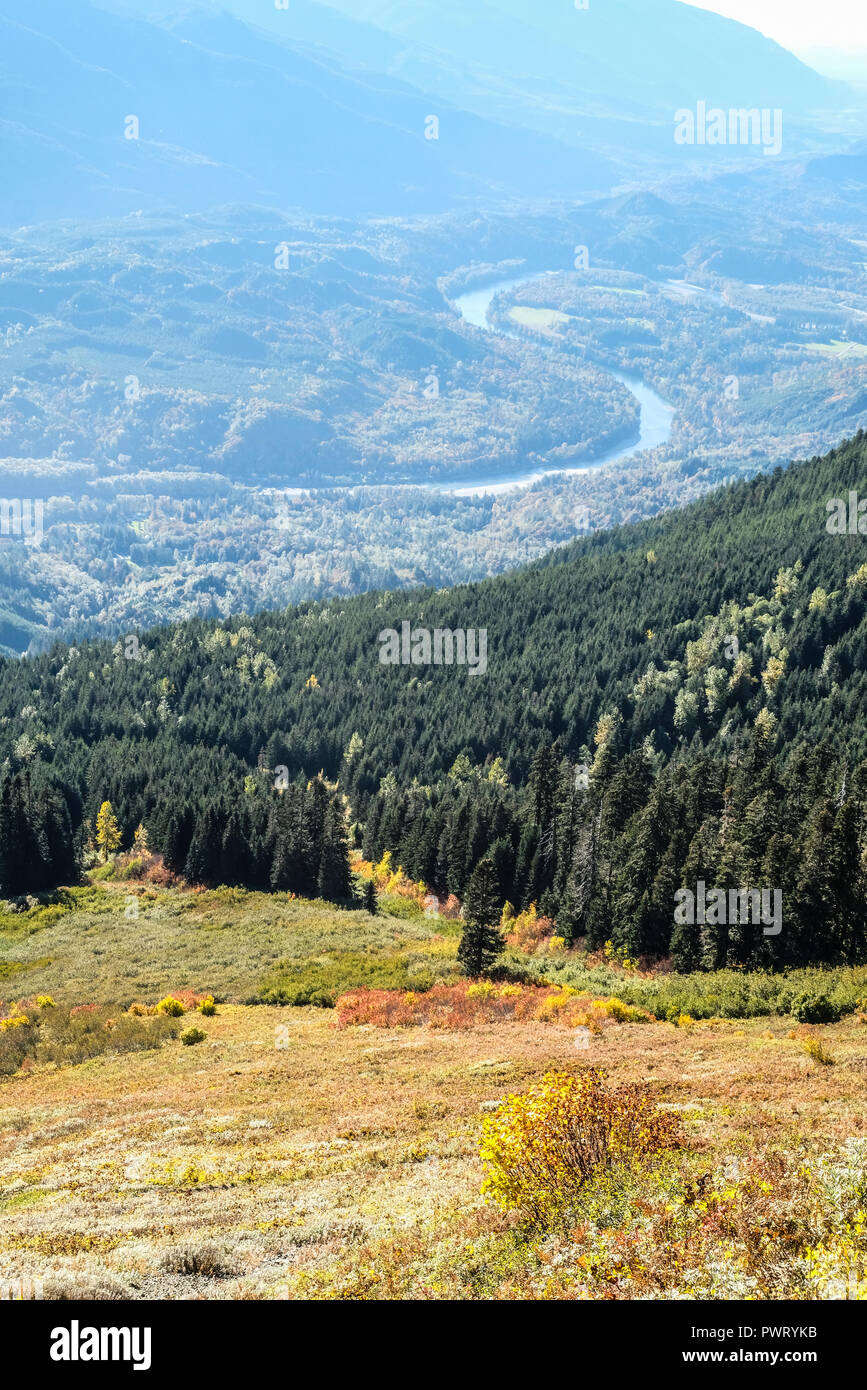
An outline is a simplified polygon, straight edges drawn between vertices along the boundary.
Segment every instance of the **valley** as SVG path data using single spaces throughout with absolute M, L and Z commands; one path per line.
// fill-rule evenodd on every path
M 125 1360 L 162 1378 L 209 1375 L 224 1338 L 282 1372 L 286 1356 L 252 1303 L 596 1302 L 603 1345 L 608 1304 L 618 1373 L 707 1361 L 809 1361 L 827 1380 L 848 1348 L 841 1306 L 867 1299 L 867 520 L 867 83 L 837 81 L 801 61 L 800 25 L 840 26 L 837 0 L 820 17 L 753 0 L 748 25 L 728 16 L 732 0 L 190 0 L 3 0 L 0 39 L 0 1300 L 16 1308 L 3 1369 L 19 1380 L 57 1360 Z M 836 50 L 822 68 L 857 73 Z

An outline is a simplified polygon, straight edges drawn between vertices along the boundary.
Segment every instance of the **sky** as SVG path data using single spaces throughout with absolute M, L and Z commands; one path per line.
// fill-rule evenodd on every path
M 686 0 L 698 8 L 707 9 L 750 25 L 794 51 L 816 48 L 830 48 L 861 51 L 867 50 L 867 3 L 863 0 Z

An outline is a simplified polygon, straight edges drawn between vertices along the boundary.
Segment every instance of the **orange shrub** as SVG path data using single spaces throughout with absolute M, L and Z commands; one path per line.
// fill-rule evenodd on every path
M 483 980 L 465 981 L 452 985 L 437 985 L 425 992 L 358 989 L 340 996 L 336 1002 L 337 1027 L 367 1024 L 385 1028 L 423 1025 L 446 1029 L 467 1029 L 479 1024 L 503 1020 L 554 1022 L 570 1028 L 585 1027 L 596 1033 L 611 1023 L 648 1021 L 652 1016 L 613 1000 L 597 999 L 553 986 L 502 984 Z

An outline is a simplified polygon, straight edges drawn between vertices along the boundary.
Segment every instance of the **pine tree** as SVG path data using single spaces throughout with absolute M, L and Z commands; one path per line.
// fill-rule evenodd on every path
M 163 842 L 163 861 L 166 868 L 178 875 L 183 875 L 191 842 L 195 821 L 194 814 L 189 804 L 185 804 L 179 812 L 173 812 L 168 821 Z
M 225 818 L 220 807 L 214 802 L 206 807 L 204 814 L 197 818 L 183 874 L 190 883 L 214 884 L 223 881 L 222 864 L 222 848 Z
M 464 904 L 464 929 L 458 952 L 458 960 L 466 976 L 477 977 L 488 969 L 505 945 L 499 929 L 500 913 L 499 887 L 495 868 L 490 859 L 483 859 L 471 875 Z
M 318 893 L 321 898 L 335 902 L 345 902 L 350 896 L 350 870 L 348 842 L 344 809 L 338 797 L 333 797 L 326 812 L 322 838 L 322 851 L 317 883 Z
M 244 884 L 252 886 L 251 839 L 248 828 L 244 823 L 244 818 L 240 810 L 234 809 L 230 815 L 222 838 L 220 878 L 227 884 Z
M 378 898 L 375 885 L 372 879 L 366 881 L 364 891 L 364 895 L 363 899 L 365 908 L 370 915 L 377 915 L 378 911 Z

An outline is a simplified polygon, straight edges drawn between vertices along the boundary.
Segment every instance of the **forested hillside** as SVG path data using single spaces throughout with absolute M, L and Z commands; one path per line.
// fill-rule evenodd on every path
M 669 952 L 685 967 L 863 958 L 865 951 L 864 870 L 867 735 L 863 719 L 867 665 L 867 557 L 863 535 L 829 533 L 829 499 L 848 499 L 864 479 L 867 435 L 828 456 L 721 490 L 679 512 L 582 540 L 529 569 L 467 588 L 365 596 L 220 624 L 198 621 L 0 665 L 0 732 L 6 775 L 0 820 L 0 873 L 6 893 L 21 891 L 20 864 L 8 826 L 30 816 L 44 849 L 30 886 L 38 888 L 68 874 L 70 846 L 86 837 L 103 800 L 112 801 L 126 845 L 140 820 L 171 866 L 198 880 L 263 884 L 339 898 L 347 886 L 341 804 L 347 809 L 350 835 L 369 859 L 391 848 L 394 861 L 441 893 L 462 894 L 479 859 L 493 858 L 503 901 L 540 904 L 564 936 L 655 957 Z M 765 888 L 783 893 L 784 930 L 771 938 L 758 926 L 679 928 L 673 920 L 674 891 L 700 881 L 723 888 Z M 487 673 L 473 677 L 467 666 L 382 665 L 379 634 L 400 626 L 487 630 Z

